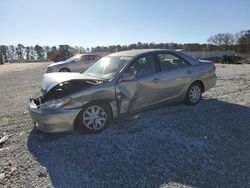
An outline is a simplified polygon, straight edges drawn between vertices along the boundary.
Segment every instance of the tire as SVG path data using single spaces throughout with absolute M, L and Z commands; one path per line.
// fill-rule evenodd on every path
M 195 82 L 192 84 L 191 85 L 187 91 L 185 101 L 186 104 L 191 105 L 196 105 L 201 100 L 202 96 L 202 87 L 200 83 L 196 82 Z
M 101 103 L 94 102 L 96 103 L 92 103 L 88 104 L 85 106 L 83 108 L 79 113 L 76 120 L 76 124 L 79 131 L 79 132 L 84 133 L 97 133 L 101 131 L 107 127 L 111 120 L 111 111 L 109 107 L 105 104 Z M 97 116 L 96 114 L 97 112 Z
M 61 72 L 71 72 L 70 69 L 66 68 L 62 68 L 58 71 Z

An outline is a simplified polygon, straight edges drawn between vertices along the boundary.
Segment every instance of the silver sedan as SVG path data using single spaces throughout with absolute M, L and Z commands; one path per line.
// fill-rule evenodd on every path
M 54 132 L 69 131 L 76 128 L 82 131 L 94 132 L 98 132 L 104 129 L 112 119 L 161 104 L 167 103 L 171 101 L 183 101 L 187 104 L 194 105 L 201 101 L 202 93 L 211 88 L 216 84 L 215 66 L 213 62 L 209 61 L 201 61 L 193 58 L 181 52 L 157 49 L 142 49 L 140 50 L 133 50 L 114 53 L 102 58 L 89 68 L 83 73 L 57 73 L 45 74 L 40 95 L 36 97 L 30 98 L 29 105 L 30 114 L 36 127 L 45 132 Z
M 98 60 L 102 57 L 99 56 L 94 54 L 78 54 L 64 61 L 60 62 L 53 63 L 47 66 L 46 73 L 57 72 L 82 72 L 84 71 L 92 65 Z

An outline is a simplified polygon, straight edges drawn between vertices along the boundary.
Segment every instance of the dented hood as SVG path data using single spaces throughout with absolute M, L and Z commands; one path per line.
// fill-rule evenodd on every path
M 68 81 L 71 80 L 99 80 L 95 77 L 94 77 L 87 75 L 79 73 L 64 73 L 60 72 L 58 73 L 52 73 L 44 74 L 42 85 L 42 91 L 46 93 L 48 91 L 55 86 L 62 82 Z

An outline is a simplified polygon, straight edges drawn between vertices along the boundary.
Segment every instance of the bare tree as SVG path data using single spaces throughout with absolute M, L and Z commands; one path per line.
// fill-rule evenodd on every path
M 234 43 L 234 35 L 230 33 L 227 33 L 223 34 L 222 40 L 223 44 L 223 45 L 228 46 L 232 46 Z
M 220 50 L 226 50 L 230 49 L 230 48 L 234 43 L 235 39 L 234 41 L 234 35 L 230 33 L 221 33 L 214 35 L 208 38 L 207 42 L 218 46 L 222 49 Z
M 249 53 L 250 51 L 250 30 L 249 30 L 245 32 L 245 34 L 240 37 L 238 42 L 239 46 L 241 52 Z
M 243 36 L 248 32 L 244 30 L 243 31 L 237 32 L 234 36 L 235 44 L 239 44 L 239 39 L 243 37 L 241 36 Z

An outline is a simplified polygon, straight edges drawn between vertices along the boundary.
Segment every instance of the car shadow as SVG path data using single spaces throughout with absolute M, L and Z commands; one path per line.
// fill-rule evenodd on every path
M 109 128 L 98 134 L 84 135 L 76 133 L 53 135 L 44 134 L 36 130 L 32 130 L 29 136 L 27 145 L 29 150 L 35 157 L 40 164 L 45 167 L 54 187 L 158 187 L 171 184 L 192 186 L 197 187 L 250 187 L 250 180 L 249 176 L 250 172 L 250 108 L 245 106 L 234 104 L 213 99 L 205 99 L 195 106 L 190 106 L 180 105 L 156 109 L 140 113 L 135 117 L 131 116 L 114 121 Z

